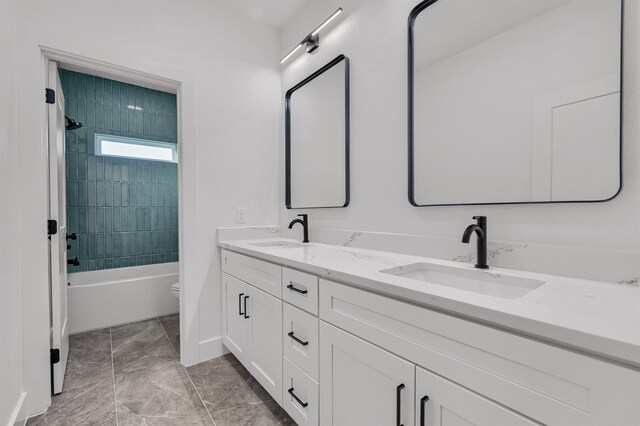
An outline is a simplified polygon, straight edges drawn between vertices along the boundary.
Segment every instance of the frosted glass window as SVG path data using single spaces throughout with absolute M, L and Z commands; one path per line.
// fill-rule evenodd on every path
M 95 134 L 95 155 L 149 160 L 169 162 L 177 163 L 177 148 L 176 144 L 165 142 L 110 135 Z

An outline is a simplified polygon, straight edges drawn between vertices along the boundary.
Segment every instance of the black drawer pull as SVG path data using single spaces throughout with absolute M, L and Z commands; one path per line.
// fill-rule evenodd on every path
M 239 296 L 239 302 L 238 300 L 239 306 L 239 315 L 241 316 L 245 314 L 242 311 L 242 297 L 244 294 L 245 293 L 240 293 Z
M 397 386 L 396 399 L 396 406 L 397 404 L 396 411 L 396 422 L 397 426 L 403 426 L 401 422 L 401 391 L 405 388 L 405 384 L 401 384 Z
M 300 400 L 294 393 L 294 389 L 293 387 L 289 389 L 288 392 L 303 408 L 306 408 L 308 405 L 308 403 L 305 403 Z
M 247 319 L 251 317 L 247 315 L 247 299 L 250 297 L 248 296 L 244 296 L 244 312 L 243 314 L 245 319 Z
M 420 401 L 420 426 L 426 426 L 425 418 L 426 404 L 429 400 L 429 396 L 425 395 Z
M 300 294 L 306 294 L 309 292 L 306 290 L 301 290 L 297 288 L 293 285 L 293 281 L 290 281 L 290 284 L 286 287 L 290 290 L 296 292 Z
M 303 346 L 307 346 L 309 344 L 308 340 L 306 343 L 295 336 L 293 331 L 288 333 L 288 336 L 295 341 Z

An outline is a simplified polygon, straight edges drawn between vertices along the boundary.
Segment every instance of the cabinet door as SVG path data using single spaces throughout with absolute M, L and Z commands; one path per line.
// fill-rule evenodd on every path
M 414 422 L 414 385 L 415 365 L 404 360 L 361 339 L 321 321 L 320 330 L 320 424 L 342 426 L 380 426 L 399 425 L 412 426 Z
M 249 360 L 245 365 L 254 377 L 270 394 L 280 405 L 282 398 L 282 301 L 252 286 L 246 285 L 249 298 L 247 306 L 248 324 L 247 336 L 249 344 Z
M 416 367 L 416 410 L 417 426 L 532 426 L 539 425 L 495 403 L 452 382 L 434 374 L 420 367 Z
M 227 274 L 222 273 L 223 295 L 223 341 L 225 345 L 242 363 L 247 359 L 247 320 L 244 313 L 244 299 L 247 295 L 247 285 L 243 282 Z

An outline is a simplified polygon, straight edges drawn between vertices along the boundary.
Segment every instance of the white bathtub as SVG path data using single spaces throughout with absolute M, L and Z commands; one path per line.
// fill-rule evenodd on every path
M 170 293 L 170 286 L 179 281 L 178 262 L 160 264 L 74 273 L 68 275 L 68 303 L 69 329 L 71 334 L 91 330 L 137 321 L 179 312 L 179 301 Z

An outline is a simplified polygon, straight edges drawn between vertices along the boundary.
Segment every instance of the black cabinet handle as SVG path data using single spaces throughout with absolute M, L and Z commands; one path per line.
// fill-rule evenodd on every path
M 293 331 L 288 333 L 288 336 L 295 341 L 300 344 L 304 346 L 306 346 L 310 343 L 307 341 L 305 342 L 301 340 L 295 336 Z
M 67 262 L 68 265 L 79 266 L 80 264 L 78 257 L 73 258 L 75 259 L 68 259 Z
M 397 386 L 396 399 L 396 406 L 397 404 L 396 411 L 397 411 L 396 416 L 396 422 L 397 426 L 403 426 L 401 422 L 401 391 L 405 388 L 405 384 L 401 384 Z
M 429 400 L 429 396 L 425 395 L 420 401 L 420 426 L 426 426 L 425 420 L 426 404 Z
M 77 238 L 77 233 L 67 233 L 66 236 L 66 240 L 76 240 Z
M 289 389 L 288 392 L 303 408 L 306 408 L 308 405 L 308 403 L 305 403 L 300 400 L 294 393 L 294 389 L 293 387 Z
M 241 293 L 239 295 L 239 299 L 238 301 L 239 305 L 238 304 L 239 310 L 239 315 L 241 316 L 245 314 L 242 311 L 242 297 L 244 294 L 245 293 Z
M 296 292 L 300 294 L 306 294 L 309 292 L 306 290 L 301 290 L 297 288 L 293 285 L 293 281 L 290 281 L 290 284 L 286 287 L 290 290 Z
M 243 314 L 245 319 L 251 318 L 247 315 L 247 298 L 248 300 L 249 296 L 244 296 L 244 312 Z

